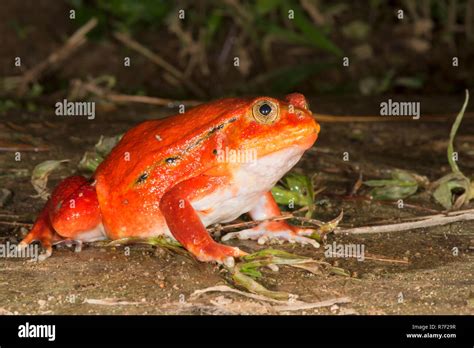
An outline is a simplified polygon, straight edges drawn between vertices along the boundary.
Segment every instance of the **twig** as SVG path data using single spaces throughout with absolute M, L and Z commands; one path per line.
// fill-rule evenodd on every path
M 389 117 L 370 115 L 364 116 L 342 115 L 337 115 L 321 114 L 313 113 L 313 115 L 318 122 L 340 123 L 353 122 L 406 122 L 412 120 L 408 118 L 398 117 Z M 425 115 L 419 118 L 418 122 L 422 121 L 437 122 L 445 122 L 452 118 L 452 114 L 438 114 L 436 115 Z M 470 117 L 474 117 L 474 112 L 468 112 L 464 115 Z
M 116 306 L 117 305 L 142 305 L 147 303 L 145 302 L 133 302 L 118 300 L 107 298 L 105 299 L 86 299 L 82 302 L 84 303 L 98 305 Z
M 22 217 L 19 215 L 12 214 L 6 213 L 7 214 L 2 213 L 0 213 L 0 217 L 5 217 L 14 219 Z
M 340 298 L 336 298 L 318 302 L 310 303 L 294 303 L 286 305 L 278 306 L 273 306 L 273 310 L 274 309 L 278 311 L 291 311 L 304 310 L 318 308 L 327 307 L 331 306 L 335 304 L 341 304 L 348 303 L 352 302 L 350 298 L 346 297 L 342 297 Z
M 205 94 L 202 90 L 188 79 L 182 72 L 178 70 L 172 65 L 146 47 L 136 41 L 126 34 L 121 32 L 114 32 L 114 37 L 128 47 L 138 52 L 159 66 L 167 71 L 176 78 L 180 80 L 185 86 L 199 97 L 204 98 Z
M 386 262 L 397 263 L 409 264 L 409 261 L 397 259 L 392 259 L 381 257 L 377 255 L 372 254 L 372 256 L 364 254 L 364 259 Z M 337 252 L 333 252 L 331 253 L 332 257 L 339 257 L 338 253 Z
M 421 228 L 424 228 L 444 225 L 456 222 L 474 220 L 474 209 L 470 209 L 468 210 L 460 211 L 443 215 L 444 214 L 438 214 L 424 217 L 424 219 L 420 221 L 415 221 L 393 224 L 374 226 L 370 226 L 342 229 L 336 229 L 333 233 L 340 234 L 367 234 L 380 233 L 397 232 Z
M 187 106 L 194 106 L 199 104 L 202 102 L 191 100 L 183 101 L 179 101 L 170 99 L 146 96 L 131 95 L 112 93 L 105 89 L 100 87 L 92 81 L 93 82 L 84 82 L 76 79 L 73 83 L 76 90 L 81 88 L 85 91 L 91 93 L 109 101 L 119 103 L 140 103 L 163 106 L 170 107 L 174 107 L 180 104 Z
M 278 300 L 255 294 L 245 292 L 232 288 L 228 286 L 223 285 L 221 286 L 216 286 L 198 290 L 196 290 L 191 294 L 190 299 L 195 298 L 205 293 L 212 292 L 229 292 L 233 293 L 256 300 L 274 303 L 281 305 L 279 306 L 273 306 L 272 308 L 278 311 L 292 311 L 325 307 L 331 306 L 338 303 L 347 303 L 351 302 L 351 298 L 345 297 L 338 298 L 312 303 L 308 303 L 301 301 L 292 301 L 294 302 Z
M 92 18 L 84 25 L 75 32 L 60 48 L 53 52 L 44 60 L 25 72 L 18 81 L 19 85 L 17 91 L 18 95 L 21 96 L 25 94 L 30 83 L 38 80 L 41 75 L 47 68 L 64 60 L 75 50 L 86 42 L 86 35 L 96 26 L 98 22 L 96 18 Z
M 287 301 L 278 300 L 260 295 L 244 292 L 230 287 L 225 285 L 217 286 L 209 287 L 204 289 L 196 290 L 192 293 L 190 297 L 191 299 L 196 298 L 200 296 L 205 293 L 212 292 L 230 292 L 238 294 L 252 299 L 280 304 L 288 304 Z
M 0 224 L 5 225 L 16 226 L 20 226 L 31 227 L 34 225 L 30 223 L 11 222 L 9 221 L 0 221 Z
M 22 151 L 41 152 L 45 152 L 50 150 L 50 147 L 45 145 L 41 146 L 37 146 L 33 145 L 17 143 L 10 143 L 2 141 L 0 141 L 0 152 L 11 152 Z
M 240 228 L 254 227 L 263 222 L 274 221 L 278 221 L 296 218 L 298 218 L 292 215 L 294 214 L 286 214 L 284 215 L 275 217 L 263 220 L 258 220 L 245 222 L 222 225 L 219 224 L 216 226 L 208 229 L 209 232 L 213 233 L 213 232 L 230 230 Z

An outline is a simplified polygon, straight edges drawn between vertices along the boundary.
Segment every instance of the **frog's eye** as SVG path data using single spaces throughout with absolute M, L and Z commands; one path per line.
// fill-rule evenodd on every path
M 265 124 L 270 124 L 274 122 L 277 118 L 279 114 L 279 110 L 278 105 L 271 101 L 267 100 L 260 100 L 254 104 L 252 111 L 253 115 L 257 122 Z

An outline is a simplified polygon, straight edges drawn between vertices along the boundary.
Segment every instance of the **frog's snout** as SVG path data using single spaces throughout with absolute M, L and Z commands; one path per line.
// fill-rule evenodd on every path
M 310 111 L 308 110 L 304 112 L 304 116 L 302 117 L 301 122 L 300 128 L 302 133 L 302 139 L 301 143 L 304 148 L 310 148 L 314 144 L 317 139 L 318 135 L 320 131 L 320 126 Z

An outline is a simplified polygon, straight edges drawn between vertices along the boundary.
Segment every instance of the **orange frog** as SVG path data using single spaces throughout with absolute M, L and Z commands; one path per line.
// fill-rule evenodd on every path
M 35 241 L 39 241 L 45 250 L 40 256 L 41 261 L 50 256 L 54 244 L 75 242 L 79 251 L 82 242 L 133 237 L 145 238 L 164 234 L 175 239 L 199 260 L 231 264 L 235 258 L 247 254 L 238 248 L 221 244 L 213 240 L 206 230 L 206 226 L 231 221 L 248 212 L 253 220 L 263 220 L 280 215 L 280 211 L 270 191 L 277 181 L 296 164 L 306 150 L 311 147 L 317 138 L 319 126 L 315 121 L 303 95 L 295 93 L 286 96 L 285 101 L 264 97 L 249 99 L 228 98 L 195 107 L 187 112 L 163 119 L 143 122 L 127 132 L 89 180 L 81 176 L 72 176 L 64 180 L 56 187 L 28 235 L 18 244 L 20 249 Z M 283 221 L 265 221 L 253 228 L 225 235 L 223 240 L 234 238 L 258 240 L 260 244 L 275 239 L 319 246 L 315 240 L 307 237 L 313 231 L 292 226 Z M 250 161 L 244 161 L 248 156 L 235 156 L 239 154 L 254 153 Z

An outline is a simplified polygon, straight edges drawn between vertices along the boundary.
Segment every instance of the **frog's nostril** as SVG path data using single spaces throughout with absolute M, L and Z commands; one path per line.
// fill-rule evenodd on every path
M 294 93 L 287 95 L 285 98 L 288 103 L 300 108 L 307 110 L 309 110 L 309 106 L 304 96 L 305 95 L 303 95 L 299 93 Z

